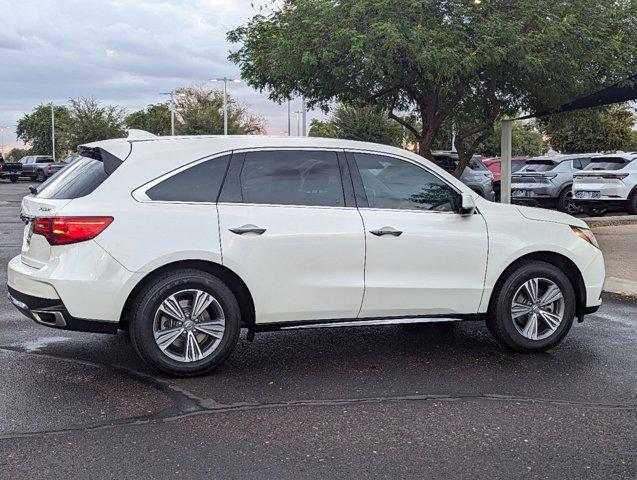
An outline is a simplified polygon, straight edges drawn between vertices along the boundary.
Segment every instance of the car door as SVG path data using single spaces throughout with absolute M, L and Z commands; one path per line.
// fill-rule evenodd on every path
M 413 162 L 397 157 L 353 151 L 348 156 L 360 211 L 364 221 L 366 240 L 365 291 L 360 317 L 388 317 L 477 313 L 483 292 L 488 250 L 486 222 L 479 213 L 463 217 L 458 212 L 459 192 L 437 175 Z
M 255 306 L 257 324 L 315 320 L 355 318 L 360 308 L 364 285 L 363 277 L 365 248 L 363 224 L 353 199 L 353 191 L 343 153 L 326 150 L 295 150 L 278 149 L 234 153 L 218 205 L 220 236 L 223 263 L 243 279 L 251 292 Z M 342 170 L 348 180 L 342 181 Z

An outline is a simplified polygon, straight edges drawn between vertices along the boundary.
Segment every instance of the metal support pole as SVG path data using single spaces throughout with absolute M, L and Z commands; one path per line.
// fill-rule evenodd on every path
M 224 135 L 228 136 L 228 118 L 227 97 L 227 82 L 228 80 L 225 76 L 223 80 L 224 82 L 224 93 L 223 97 L 224 121 Z
M 302 100 L 302 134 L 304 137 L 307 136 L 307 110 L 305 97 L 303 95 Z
M 501 165 L 500 169 L 501 175 L 501 193 L 501 203 L 511 204 L 511 170 L 512 148 L 512 130 L 513 120 L 503 120 L 501 126 Z
M 288 137 L 292 136 L 291 135 L 291 103 L 289 99 L 288 98 L 287 105 L 287 110 L 288 120 L 287 129 Z
M 51 122 L 52 144 L 52 154 L 54 162 L 56 160 L 55 143 L 55 124 L 54 105 L 52 101 L 51 104 Z
M 170 118 L 171 132 L 171 136 L 175 136 L 175 103 L 173 97 L 171 93 L 171 99 Z

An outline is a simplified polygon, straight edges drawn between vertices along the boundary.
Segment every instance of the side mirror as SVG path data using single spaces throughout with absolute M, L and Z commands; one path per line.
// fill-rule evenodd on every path
M 473 215 L 476 209 L 476 205 L 473 196 L 469 194 L 463 193 L 461 197 L 461 207 L 459 213 L 463 216 L 468 216 Z

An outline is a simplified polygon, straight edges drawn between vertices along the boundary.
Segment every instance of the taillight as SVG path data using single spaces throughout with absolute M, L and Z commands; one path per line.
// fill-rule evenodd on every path
M 50 164 L 48 164 L 47 169 L 48 172 L 50 173 L 52 170 L 52 165 Z
M 42 235 L 46 238 L 50 245 L 63 245 L 81 242 L 95 238 L 99 234 L 113 221 L 113 217 L 37 217 L 34 221 L 34 226 L 33 233 Z
M 0 171 L 4 170 L 3 169 L 3 165 L 1 163 L 0 165 Z
M 622 173 L 620 174 L 603 174 L 602 177 L 606 179 L 612 179 L 621 180 L 625 178 L 630 174 L 626 173 Z

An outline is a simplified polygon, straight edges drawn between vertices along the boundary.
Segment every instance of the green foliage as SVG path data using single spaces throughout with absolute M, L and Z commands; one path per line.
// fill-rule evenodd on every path
M 51 104 L 40 104 L 30 114 L 26 114 L 17 122 L 16 134 L 19 139 L 31 146 L 29 153 L 35 155 L 50 155 L 52 152 L 52 133 Z M 69 151 L 69 134 L 71 122 L 70 111 L 64 106 L 55 106 L 55 125 L 56 147 L 56 157 L 59 158 Z
M 71 119 L 71 129 L 68 136 L 72 151 L 76 150 L 78 145 L 113 138 L 124 137 L 126 134 L 124 127 L 124 110 L 120 107 L 112 105 L 100 106 L 99 102 L 93 98 L 82 98 L 69 100 L 70 108 L 69 108 Z
M 309 135 L 347 139 L 378 143 L 401 147 L 403 136 L 403 131 L 402 127 L 388 118 L 386 113 L 372 107 L 359 107 L 339 105 L 335 110 L 331 118 L 326 122 L 312 121 Z
M 125 117 L 124 122 L 127 128 L 132 129 L 138 129 L 147 131 L 156 135 L 163 136 L 170 135 L 170 109 L 167 103 L 151 104 L 145 109 L 139 110 L 130 114 Z
M 223 91 L 207 89 L 197 86 L 180 89 L 174 97 L 177 111 L 176 134 L 187 135 L 223 134 Z M 248 114 L 247 108 L 237 103 L 232 97 L 228 96 L 228 134 L 233 135 L 264 133 L 265 129 L 263 119 Z
M 543 139 L 541 133 L 537 128 L 534 123 L 514 122 L 512 130 L 512 155 L 516 157 L 530 157 L 539 156 L 545 153 L 549 148 L 547 144 Z M 501 153 L 501 124 L 497 122 L 495 126 L 476 150 L 476 152 L 488 157 L 499 157 Z
M 354 105 L 374 105 L 389 112 L 394 120 L 404 125 L 418 140 L 421 154 L 428 156 L 445 122 L 453 117 L 459 126 L 456 143 L 461 159 L 459 171 L 491 130 L 496 119 L 520 110 L 531 111 L 553 107 L 625 77 L 637 64 L 637 2 L 630 0 L 609 1 L 605 0 L 484 0 L 479 3 L 463 0 L 284 0 L 281 7 L 265 15 L 256 15 L 247 24 L 228 33 L 229 40 L 240 45 L 229 57 L 240 66 L 242 77 L 259 90 L 267 89 L 272 99 L 280 101 L 295 95 L 304 95 L 310 104 L 326 108 L 333 101 Z M 394 112 L 407 112 L 416 116 L 418 128 Z
M 14 147 L 5 157 L 5 161 L 8 162 L 16 162 L 22 158 L 23 157 L 32 154 L 32 150 L 30 149 L 25 149 Z
M 637 132 L 636 130 L 632 130 L 629 142 L 622 149 L 622 150 L 632 152 L 637 152 Z
M 597 152 L 612 151 L 629 148 L 633 135 L 632 128 L 637 118 L 626 105 L 611 106 L 552 115 L 542 120 L 542 125 L 545 132 L 550 138 L 550 144 L 553 149 L 566 153 Z
M 308 136 L 312 137 L 333 138 L 339 138 L 338 133 L 335 128 L 333 122 L 330 120 L 324 121 L 320 121 L 317 119 L 312 119 L 310 123 L 310 127 L 308 132 Z

